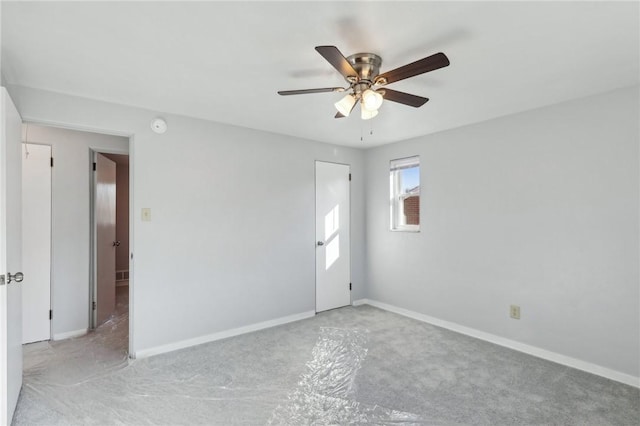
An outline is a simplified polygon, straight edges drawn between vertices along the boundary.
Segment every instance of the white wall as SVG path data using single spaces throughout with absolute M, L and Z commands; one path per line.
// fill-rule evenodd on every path
M 149 124 L 155 112 L 14 86 L 9 89 L 24 120 L 123 134 L 132 135 L 130 157 L 133 188 L 133 227 L 132 323 L 135 339 L 131 348 L 134 352 L 314 309 L 315 280 L 314 189 L 314 161 L 320 160 L 349 163 L 352 171 L 352 278 L 355 298 L 364 297 L 364 222 L 363 151 L 183 117 L 166 115 L 169 126 L 168 132 L 160 136 L 150 131 Z M 144 207 L 151 208 L 152 222 L 140 222 L 140 210 Z
M 366 151 L 367 249 L 367 297 L 378 301 L 572 357 L 637 377 L 640 373 L 639 244 L 639 98 L 637 87 L 577 100 Z M 421 155 L 421 233 L 389 232 L 389 159 Z M 521 321 L 509 319 L 509 304 L 521 305 Z
M 23 126 L 23 141 L 34 143 L 51 145 L 54 159 L 54 167 L 52 171 L 52 272 L 51 279 L 53 320 L 52 325 L 54 337 L 81 330 L 87 329 L 89 320 L 90 254 L 90 180 L 91 166 L 90 149 L 101 150 L 108 152 L 128 152 L 128 138 L 33 125 Z

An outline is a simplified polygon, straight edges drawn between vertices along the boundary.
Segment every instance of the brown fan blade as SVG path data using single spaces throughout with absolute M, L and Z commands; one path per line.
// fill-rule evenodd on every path
M 402 92 L 384 88 L 379 91 L 385 91 L 383 96 L 385 100 L 391 101 L 411 106 L 416 108 L 422 106 L 430 99 L 422 97 Z
M 346 117 L 341 113 L 339 112 L 338 111 L 334 117 L 335 118 L 342 118 Z
M 381 74 L 375 78 L 376 82 L 383 84 L 388 84 L 441 68 L 448 66 L 450 63 L 446 55 L 440 52 L 409 64 Z M 382 82 L 383 78 L 386 82 Z
M 278 94 L 283 96 L 292 95 L 306 94 L 315 93 L 338 92 L 343 92 L 345 89 L 341 87 L 332 87 L 330 88 L 320 88 L 312 89 L 294 90 L 282 91 L 278 91 Z
M 346 78 L 351 77 L 356 77 L 357 79 L 358 74 L 340 51 L 334 46 L 318 46 L 314 48 L 341 74 Z

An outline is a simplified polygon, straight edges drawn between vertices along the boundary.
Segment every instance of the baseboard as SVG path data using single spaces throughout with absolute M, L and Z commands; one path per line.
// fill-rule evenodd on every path
M 447 321 L 370 299 L 361 299 L 353 302 L 354 306 L 366 304 L 440 327 L 505 347 L 537 357 L 580 370 L 635 387 L 640 389 L 640 378 L 581 360 L 519 342 Z
M 198 345 L 244 334 L 293 322 L 312 317 L 316 314 L 314 310 L 301 313 L 236 328 L 173 343 L 140 350 L 135 352 L 135 354 L 131 354 L 131 358 L 139 359 Z
M 55 341 L 67 339 L 82 336 L 88 333 L 88 329 L 84 328 L 86 329 L 75 330 L 61 333 L 55 333 L 53 336 L 53 340 Z

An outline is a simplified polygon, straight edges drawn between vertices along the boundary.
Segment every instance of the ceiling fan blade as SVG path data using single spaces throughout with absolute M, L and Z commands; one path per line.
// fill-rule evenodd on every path
M 334 117 L 335 118 L 342 118 L 346 117 L 341 113 L 339 112 L 338 111 Z
M 379 75 L 375 79 L 377 83 L 382 79 L 386 80 L 386 84 L 392 83 L 401 80 L 438 69 L 448 66 L 450 63 L 446 55 L 440 52 L 430 56 Z
M 383 96 L 385 100 L 391 101 L 411 106 L 416 108 L 422 106 L 430 99 L 422 97 L 402 92 L 385 88 L 380 90 L 385 92 Z
M 346 78 L 349 77 L 357 77 L 358 74 L 340 51 L 334 46 L 315 46 L 316 51 L 322 55 L 336 70 Z
M 309 94 L 314 93 L 337 92 L 343 92 L 345 89 L 341 87 L 332 87 L 328 88 L 324 88 L 308 89 L 296 90 L 278 91 L 278 94 L 284 96 L 290 95 Z

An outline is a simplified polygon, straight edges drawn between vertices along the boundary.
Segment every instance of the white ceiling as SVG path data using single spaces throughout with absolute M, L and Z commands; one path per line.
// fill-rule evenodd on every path
M 349 146 L 366 147 L 393 142 L 639 83 L 639 2 L 291 2 L 102 2 L 2 2 L 2 71 L 8 83 L 60 92 Z M 336 120 L 334 103 L 344 95 L 333 93 L 280 97 L 275 91 L 346 85 L 337 72 L 313 49 L 319 45 L 336 45 L 344 55 L 365 51 L 381 55 L 383 72 L 441 51 L 449 57 L 451 66 L 390 85 L 394 89 L 427 97 L 431 100 L 419 109 L 386 101 L 375 119 L 363 122 L 358 116 Z

